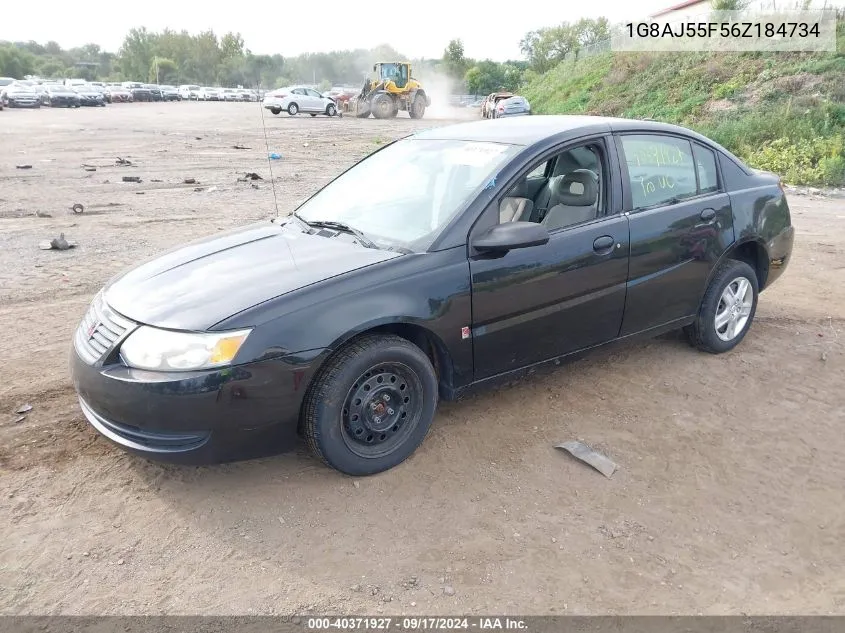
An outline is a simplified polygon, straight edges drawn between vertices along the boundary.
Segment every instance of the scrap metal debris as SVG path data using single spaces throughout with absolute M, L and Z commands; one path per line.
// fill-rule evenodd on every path
M 84 207 L 83 205 L 79 203 L 75 203 L 71 208 L 72 212 L 77 214 L 85 212 L 84 211 Z
M 66 250 L 75 247 L 78 243 L 66 240 L 62 232 L 59 237 L 48 241 L 46 240 L 39 243 L 39 248 L 42 250 Z
M 254 172 L 246 172 L 242 178 L 238 178 L 238 182 L 243 182 L 259 180 L 263 180 L 263 178 L 258 174 Z
M 117 157 L 115 164 L 121 166 L 131 166 L 132 162 L 128 160 L 121 157 Z
M 183 180 L 184 185 L 185 184 L 196 184 L 197 182 L 195 178 L 187 178 Z
M 16 168 L 25 170 L 28 169 L 32 169 L 32 165 L 28 164 L 23 164 L 19 165 L 16 165 Z
M 249 150 L 252 148 L 248 147 L 247 147 L 241 144 L 235 144 L 237 145 L 233 145 L 232 148 L 238 150 Z
M 137 176 L 125 176 L 121 178 L 123 182 L 130 182 L 139 183 L 141 182 L 141 178 Z
M 24 414 L 32 410 L 32 408 L 33 408 L 31 404 L 25 404 L 16 409 L 15 413 L 21 415 L 19 414 Z
M 608 478 L 612 477 L 618 466 L 611 460 L 605 456 L 595 451 L 585 444 L 579 441 L 568 441 L 554 446 L 565 450 L 578 459 L 588 464 Z

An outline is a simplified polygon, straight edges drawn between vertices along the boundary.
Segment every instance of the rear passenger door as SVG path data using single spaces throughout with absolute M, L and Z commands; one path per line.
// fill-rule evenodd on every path
M 621 332 L 623 336 L 684 320 L 697 312 L 707 279 L 717 260 L 734 238 L 730 199 L 723 187 L 714 151 L 685 136 L 637 132 L 615 135 L 623 170 L 624 206 L 630 221 L 630 259 L 625 310 Z

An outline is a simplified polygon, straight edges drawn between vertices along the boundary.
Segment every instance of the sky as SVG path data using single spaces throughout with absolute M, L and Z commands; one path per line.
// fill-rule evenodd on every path
M 644 17 L 681 0 L 592 0 L 585 2 L 570 0 L 506 0 L 502 3 L 465 0 L 419 0 L 409 3 L 398 1 L 379 4 L 353 0 L 321 2 L 265 2 L 252 5 L 206 0 L 146 0 L 137 4 L 111 0 L 88 0 L 80 4 L 63 0 L 39 0 L 35 5 L 25 2 L 5 2 L 0 20 L 0 40 L 45 42 L 53 40 L 66 49 L 94 42 L 106 50 L 116 53 L 129 29 L 141 26 L 157 31 L 167 28 L 195 33 L 211 28 L 219 37 L 228 31 L 239 32 L 252 53 L 294 56 L 302 53 L 372 47 L 386 43 L 410 58 L 439 58 L 452 38 L 462 38 L 467 58 L 501 60 L 521 58 L 518 42 L 528 31 L 586 17 L 606 16 L 613 22 Z

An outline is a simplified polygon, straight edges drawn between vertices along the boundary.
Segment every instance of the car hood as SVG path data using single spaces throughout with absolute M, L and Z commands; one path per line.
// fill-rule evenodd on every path
M 266 221 L 188 244 L 142 264 L 116 277 L 105 286 L 104 299 L 114 310 L 135 321 L 164 328 L 199 331 L 208 329 L 224 319 L 255 305 L 312 284 L 373 264 L 400 256 L 397 252 L 362 247 L 343 237 L 325 237 L 303 233 L 295 224 L 282 226 Z

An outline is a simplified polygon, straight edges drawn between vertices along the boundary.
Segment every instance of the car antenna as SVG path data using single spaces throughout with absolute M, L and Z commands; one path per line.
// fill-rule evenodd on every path
M 262 92 L 260 79 L 258 82 L 258 104 L 261 116 L 262 128 L 265 142 L 265 146 L 271 185 L 276 213 L 277 219 L 279 215 L 279 209 L 275 183 L 275 178 L 273 174 L 272 163 L 269 147 L 269 140 L 268 138 L 261 95 Z
M 262 103 L 261 92 L 262 92 L 260 78 L 257 83 L 258 87 L 258 104 L 261 115 L 262 128 L 265 142 L 265 146 L 272 192 L 273 193 L 274 205 L 277 219 L 280 215 L 279 210 L 275 182 L 275 178 L 273 174 L 272 164 L 272 160 L 270 156 L 269 143 L 264 114 L 264 108 Z M 290 255 L 294 268 L 298 270 L 298 266 L 292 249 L 286 238 L 284 241 Z

